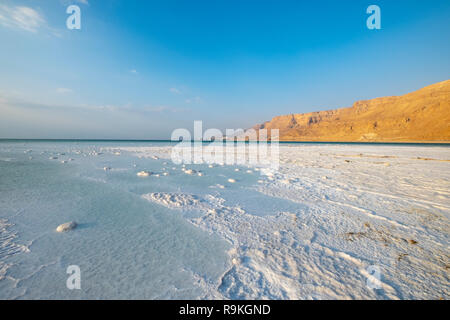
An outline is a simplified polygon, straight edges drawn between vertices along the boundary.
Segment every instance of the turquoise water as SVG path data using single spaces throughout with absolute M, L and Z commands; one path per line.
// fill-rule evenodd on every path
M 258 176 L 235 171 L 231 166 L 210 168 L 206 165 L 191 166 L 206 175 L 202 177 L 193 177 L 182 172 L 181 167 L 168 160 L 141 159 L 130 153 L 121 152 L 120 156 L 104 149 L 111 147 L 156 146 L 160 147 L 169 146 L 171 142 L 109 141 L 95 141 L 1 140 L 0 145 L 0 221 L 3 225 L 0 238 L 0 299 L 195 299 L 208 297 L 208 286 L 219 287 L 221 279 L 230 267 L 228 251 L 231 247 L 230 243 L 193 225 L 188 219 L 200 216 L 198 212 L 171 209 L 143 199 L 141 195 L 154 192 L 166 192 L 202 195 L 207 194 L 219 195 L 230 205 L 240 205 L 253 215 L 267 215 L 284 208 L 288 211 L 293 203 L 261 195 L 252 188 L 257 182 Z M 71 265 L 79 266 L 81 273 L 81 290 L 69 290 L 66 285 L 67 269 Z M 143 169 L 161 174 L 163 168 L 171 173 L 166 177 L 143 179 L 135 174 Z M 74 231 L 61 234 L 55 231 L 57 225 L 75 220 L 79 225 Z M 238 180 L 239 184 L 229 184 L 225 190 L 210 188 L 231 174 Z M 105 171 L 104 166 L 112 169 Z
M 82 299 L 123 298 L 160 299 L 177 298 L 190 299 L 202 297 L 204 289 L 196 284 L 195 276 L 214 283 L 225 272 L 228 264 L 226 252 L 230 245 L 216 236 L 207 234 L 192 225 L 180 215 L 170 210 L 143 200 L 139 195 L 161 187 L 154 186 L 150 180 L 138 180 L 131 166 L 137 160 L 128 156 L 115 157 L 110 155 L 85 156 L 89 151 L 109 145 L 104 143 L 94 145 L 86 142 L 59 143 L 49 142 L 0 142 L 0 219 L 6 219 L 12 226 L 7 229 L 8 234 L 15 234 L 14 244 L 27 246 L 30 251 L 12 254 L 9 249 L 0 251 L 0 261 L 8 265 L 6 276 L 0 280 L 0 299 L 24 298 L 29 299 Z M 66 286 L 68 265 L 79 265 L 81 272 L 81 290 L 69 290 Z M 69 221 L 78 221 L 79 227 L 72 232 L 61 234 L 54 232 L 57 225 Z M 106 164 L 114 168 L 123 168 L 123 171 L 105 172 L 102 168 Z M 64 164 L 58 161 L 69 158 L 74 160 Z M 49 156 L 57 156 L 59 160 L 49 160 Z M 78 155 L 75 150 L 83 152 Z

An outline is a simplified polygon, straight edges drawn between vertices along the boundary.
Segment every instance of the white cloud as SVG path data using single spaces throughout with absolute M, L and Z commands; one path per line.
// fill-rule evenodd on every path
M 86 5 L 90 5 L 89 4 L 88 0 L 60 0 L 60 3 L 65 6 L 67 6 L 73 4 L 74 2 L 79 3 Z
M 185 127 L 191 122 L 184 117 L 176 117 L 169 111 L 176 112 L 169 107 L 135 108 L 130 104 L 122 105 L 69 105 L 38 103 L 3 95 L 0 89 L 0 138 L 83 138 L 87 139 L 96 138 L 116 139 L 120 138 L 127 139 L 148 139 L 155 138 L 166 139 L 170 136 L 170 132 L 176 128 Z
M 192 98 L 188 98 L 184 101 L 188 104 L 194 103 L 198 103 L 202 102 L 202 99 L 201 98 L 197 96 L 197 97 Z
M 137 70 L 133 69 L 129 71 L 134 74 L 138 74 Z
M 157 106 L 155 107 L 148 107 L 144 108 L 145 111 L 152 112 L 163 112 L 169 110 L 170 108 L 166 106 Z
M 179 89 L 175 88 L 170 88 L 170 92 L 174 93 L 175 94 L 181 94 L 181 91 Z
M 61 94 L 72 93 L 73 91 L 72 89 L 66 88 L 57 88 L 57 90 L 56 91 Z
M 152 107 L 154 106 L 148 106 L 143 108 L 143 111 L 150 112 L 154 112 L 158 113 L 167 112 L 175 113 L 184 112 L 188 111 L 188 109 L 179 108 L 175 108 L 167 106 L 161 105 L 163 106 L 158 106 Z
M 10 28 L 15 29 L 20 29 L 35 33 L 40 28 L 46 25 L 46 21 L 42 15 L 35 10 L 29 7 L 22 6 L 18 6 L 12 7 L 5 5 L 0 5 L 0 25 Z

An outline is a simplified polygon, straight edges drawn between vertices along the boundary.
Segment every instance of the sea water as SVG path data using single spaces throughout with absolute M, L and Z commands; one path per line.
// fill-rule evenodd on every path
M 5 270 L 0 275 L 0 298 L 55 299 L 139 298 L 143 299 L 196 298 L 203 296 L 202 286 L 197 283 L 198 276 L 207 283 L 216 283 L 225 271 L 228 263 L 226 254 L 229 244 L 217 236 L 208 234 L 189 223 L 179 214 L 141 198 L 142 193 L 183 188 L 183 181 L 147 179 L 139 179 L 136 175 L 136 170 L 144 166 L 147 170 L 160 171 L 162 166 L 160 162 L 141 161 L 130 157 L 111 154 L 95 155 L 106 144 L 45 142 L 27 143 L 0 143 L 0 217 L 4 223 L 12 224 L 4 232 L 14 236 L 4 240 L 23 247 L 19 250 L 0 250 L 0 260 Z M 67 269 L 71 265 L 78 265 L 81 271 L 81 290 L 70 290 L 66 287 Z M 63 234 L 55 233 L 57 225 L 68 221 L 75 221 L 79 224 L 76 230 Z M 111 167 L 110 171 L 103 171 L 105 166 Z M 0 248 L 8 247 L 4 242 Z

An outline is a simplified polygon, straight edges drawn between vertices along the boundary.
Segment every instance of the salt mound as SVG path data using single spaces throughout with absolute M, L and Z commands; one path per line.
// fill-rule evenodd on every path
M 199 205 L 200 201 L 196 196 L 188 194 L 164 193 L 156 192 L 158 193 L 151 193 L 142 195 L 142 198 L 146 199 L 146 200 L 158 203 L 164 205 L 168 207 L 175 207 L 179 208 L 189 206 L 194 206 Z
M 236 182 L 236 180 L 231 178 L 227 180 L 229 181 L 227 182 L 234 183 Z
M 73 222 L 69 222 L 59 225 L 56 229 L 56 231 L 62 233 L 60 232 L 64 232 L 72 230 L 76 228 L 77 227 L 77 223 L 72 221 Z
M 151 175 L 151 172 L 145 171 L 141 171 L 137 173 L 137 176 L 143 177 L 147 177 Z

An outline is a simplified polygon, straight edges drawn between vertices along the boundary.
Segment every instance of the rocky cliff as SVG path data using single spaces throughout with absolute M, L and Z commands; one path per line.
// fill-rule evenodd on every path
M 281 141 L 334 141 L 389 142 L 431 142 L 435 141 L 450 142 L 450 80 L 431 85 L 414 92 L 400 96 L 385 97 L 355 102 L 352 107 L 301 114 L 278 116 L 267 122 L 252 128 L 257 129 L 279 129 Z

